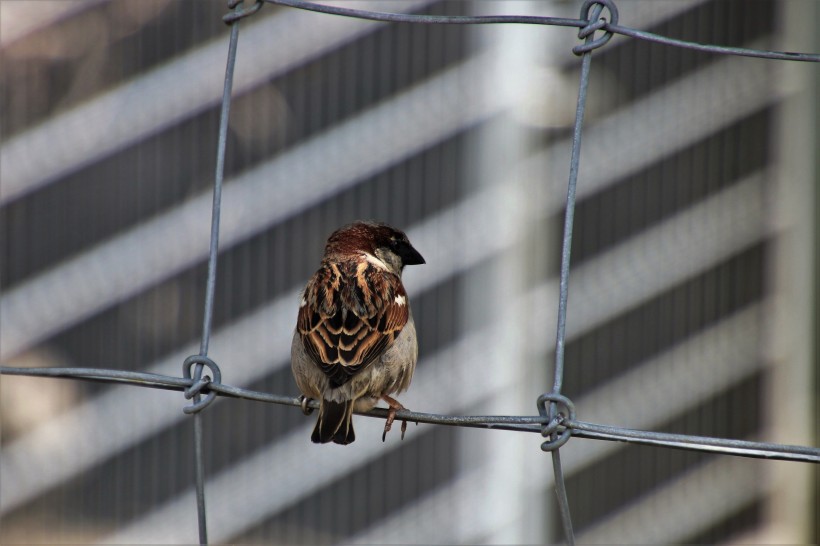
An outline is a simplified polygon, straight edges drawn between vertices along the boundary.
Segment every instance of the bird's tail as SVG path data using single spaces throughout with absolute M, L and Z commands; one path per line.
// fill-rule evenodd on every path
M 353 400 L 340 403 L 323 399 L 320 406 L 318 418 L 311 437 L 312 442 L 317 443 L 327 443 L 332 442 L 344 445 L 352 443 L 355 439 L 355 435 L 352 423 Z

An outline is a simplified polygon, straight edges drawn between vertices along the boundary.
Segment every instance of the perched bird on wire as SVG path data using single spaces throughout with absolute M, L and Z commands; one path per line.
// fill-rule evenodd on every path
M 310 440 L 316 443 L 348 444 L 356 440 L 351 418 L 353 411 L 369 411 L 382 399 L 389 405 L 383 440 L 394 422 L 396 411 L 405 407 L 390 396 L 408 389 L 416 365 L 418 350 L 415 327 L 401 276 L 404 266 L 426 263 L 402 231 L 381 223 L 359 221 L 338 229 L 328 239 L 320 268 L 309 280 L 301 298 L 296 329 L 292 340 L 291 365 L 296 382 L 303 396 L 320 400 L 319 415 Z M 406 420 L 402 425 L 402 439 L 406 429 Z

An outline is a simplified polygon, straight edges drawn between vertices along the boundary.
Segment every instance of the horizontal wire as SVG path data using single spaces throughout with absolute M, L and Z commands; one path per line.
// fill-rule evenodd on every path
M 587 21 L 577 19 L 539 16 L 501 15 L 461 16 L 451 16 L 378 12 L 325 5 L 306 2 L 299 0 L 265 0 L 266 2 L 312 11 L 355 18 L 387 22 L 433 24 L 490 24 L 505 23 L 534 24 L 582 28 L 587 25 Z
M 820 448 L 742 440 L 638 430 L 591 423 L 575 420 L 566 420 L 561 424 L 571 429 L 573 436 L 582 438 L 624 442 L 704 452 L 720 453 L 746 457 L 820 463 Z
M 562 426 L 571 430 L 573 437 L 648 445 L 703 452 L 718 453 L 755 458 L 786 460 L 800 462 L 820 463 L 820 448 L 647 431 L 637 430 L 566 419 L 561 422 Z M 34 368 L 0 367 L 0 375 L 12 375 L 63 378 L 116 383 L 151 388 L 182 391 L 192 386 L 194 380 L 152 373 L 91 368 Z M 549 420 L 548 416 L 453 416 L 401 410 L 396 412 L 397 419 L 419 423 L 520 432 L 540 433 Z M 211 383 L 202 390 L 202 394 L 212 391 L 227 397 L 297 407 L 302 407 L 300 397 L 273 394 L 222 384 Z M 375 408 L 367 412 L 355 412 L 360 415 L 376 418 L 386 418 L 389 410 L 382 408 Z M 311 399 L 306 406 L 312 409 L 319 409 L 319 402 Z
M 750 57 L 777 60 L 785 60 L 811 62 L 820 62 L 820 54 L 816 54 L 796 52 L 785 52 L 706 44 L 671 38 L 660 35 L 615 24 L 609 23 L 603 28 L 611 32 L 655 43 L 710 53 Z
M 263 0 L 269 3 L 317 12 L 355 18 L 387 22 L 426 24 L 532 24 L 584 28 L 590 22 L 582 19 L 561 18 L 542 16 L 494 15 L 468 16 L 449 16 L 377 12 L 317 4 L 300 0 Z M 656 43 L 711 53 L 768 59 L 810 62 L 820 62 L 820 54 L 763 50 L 747 48 L 705 44 L 676 39 L 611 23 L 606 21 L 601 30 Z

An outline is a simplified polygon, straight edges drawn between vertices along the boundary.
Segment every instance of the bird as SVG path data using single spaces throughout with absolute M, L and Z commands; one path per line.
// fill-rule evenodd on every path
M 310 439 L 315 443 L 351 444 L 355 439 L 352 417 L 353 411 L 369 411 L 382 399 L 389 407 L 382 438 L 383 442 L 398 410 L 405 409 L 393 396 L 409 388 L 418 357 L 417 337 L 409 300 L 401 278 L 405 266 L 427 263 L 421 254 L 412 246 L 404 232 L 381 222 L 358 221 L 339 228 L 328 237 L 320 267 L 307 283 L 300 300 L 296 328 L 292 339 L 291 365 L 294 378 L 304 400 L 315 399 L 320 401 L 318 417 Z M 402 421 L 402 440 L 406 430 L 406 421 Z

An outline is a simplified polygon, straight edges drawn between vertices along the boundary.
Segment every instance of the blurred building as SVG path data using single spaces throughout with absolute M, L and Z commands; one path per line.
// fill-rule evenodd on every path
M 319 262 L 325 238 L 339 225 L 364 217 L 402 226 L 429 263 L 404 273 L 419 331 L 421 359 L 412 388 L 400 400 L 412 410 L 453 414 L 536 414 L 536 398 L 551 387 L 560 238 L 579 65 L 574 29 L 549 27 L 400 25 L 354 20 L 269 5 L 242 23 L 230 126 L 211 356 L 221 365 L 224 383 L 296 396 L 288 364 L 299 290 Z M 583 420 L 646 429 L 819 446 L 816 361 L 818 66 L 710 55 L 616 37 L 594 56 L 579 183 L 570 295 L 565 391 Z M 100 367 L 180 375 L 183 358 L 199 350 L 218 114 L 227 47 L 226 2 L 194 0 L 3 0 L 0 4 L 0 222 L 2 226 L 0 356 L 4 365 Z M 536 435 L 412 425 L 403 443 L 395 432 L 382 444 L 380 421 L 357 417 L 357 442 L 345 448 L 310 444 L 313 421 L 292 408 L 221 399 L 204 412 L 210 539 L 246 543 L 539 543 L 560 541 L 549 460 Z M 3 377 L 1 395 L 0 542 L 193 542 L 196 536 L 191 425 L 181 393 L 73 381 Z M 818 480 L 814 467 L 575 439 L 561 450 L 578 541 L 592 543 L 817 542 Z M 820 10 L 812 0 L 619 0 L 621 24 L 698 42 L 797 51 L 820 51 L 814 25 Z M 397 1 L 344 3 L 374 10 L 438 14 L 503 13 L 578 17 L 579 1 Z

